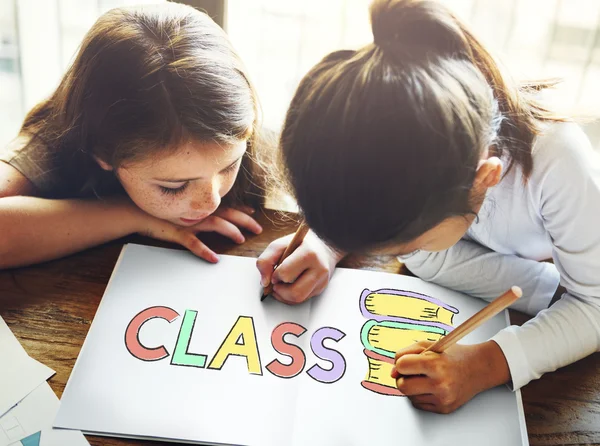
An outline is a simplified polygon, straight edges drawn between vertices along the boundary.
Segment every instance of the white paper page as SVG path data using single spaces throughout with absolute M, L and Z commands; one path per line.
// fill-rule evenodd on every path
M 81 432 L 53 429 L 52 424 L 59 406 L 59 400 L 47 383 L 43 383 L 35 389 L 0 419 L 0 446 L 6 446 L 15 442 L 20 446 L 20 440 L 41 431 L 39 446 L 84 446 L 89 444 Z
M 41 433 L 40 446 L 89 446 L 89 444 L 85 438 L 81 431 L 52 428 L 43 429 Z
M 52 369 L 29 357 L 7 325 L 4 320 L 0 316 L 0 356 L 1 360 L 0 371 L 0 417 L 31 392 L 55 373 Z
M 518 446 L 528 445 L 519 392 L 513 394 L 507 387 L 503 386 L 484 392 L 451 415 L 439 415 L 414 409 L 406 397 L 380 394 L 364 388 L 361 384 L 366 377 L 369 366 L 361 336 L 361 329 L 369 319 L 362 314 L 359 301 L 364 288 L 372 291 L 386 289 L 413 291 L 437 298 L 459 310 L 452 318 L 452 326 L 457 326 L 486 304 L 482 301 L 410 277 L 373 272 L 338 269 L 325 293 L 313 301 L 308 331 L 312 332 L 324 326 L 335 327 L 346 334 L 339 342 L 325 341 L 325 345 L 340 352 L 345 357 L 346 367 L 343 377 L 333 384 L 321 385 L 305 373 L 300 380 L 301 385 L 293 436 L 293 445 L 330 446 L 348 446 L 380 443 L 399 444 L 403 446 L 439 446 L 454 445 Z M 506 326 L 505 314 L 500 314 L 464 338 L 460 343 L 474 343 L 484 341 Z M 333 368 L 330 362 L 320 361 L 321 366 L 325 369 Z M 433 317 L 425 322 L 434 324 L 441 319 Z M 392 320 L 389 316 L 381 320 Z
M 271 333 L 278 324 L 288 321 L 306 325 L 309 307 L 293 308 L 269 299 L 260 303 L 261 289 L 254 259 L 223 256 L 217 265 L 208 264 L 187 252 L 128 244 L 122 255 L 105 293 L 64 393 L 55 425 L 108 435 L 174 439 L 182 441 L 269 446 L 282 446 L 291 431 L 297 390 L 294 380 L 278 378 L 265 369 L 278 356 L 271 345 Z M 254 326 L 260 361 L 259 374 L 251 374 L 244 356 L 228 356 L 220 370 L 210 368 L 221 345 L 235 324 L 236 330 Z M 197 311 L 188 349 L 189 354 L 206 355 L 204 367 L 173 365 L 177 339 L 187 317 L 186 310 Z M 161 307 L 161 315 L 144 323 L 139 330 L 138 342 L 152 352 L 131 348 L 138 356 L 153 355 L 164 358 L 150 361 L 138 359 L 126 346 L 126 338 L 134 345 L 136 336 L 126 337 L 127 328 L 136 315 L 151 307 Z M 253 343 L 245 337 L 235 340 L 247 347 Z M 178 314 L 171 323 L 163 317 L 171 317 Z
M 18 354 L 17 351 L 23 354 L 27 354 L 6 323 L 0 315 L 0 351 L 4 354 L 10 353 L 13 354 Z

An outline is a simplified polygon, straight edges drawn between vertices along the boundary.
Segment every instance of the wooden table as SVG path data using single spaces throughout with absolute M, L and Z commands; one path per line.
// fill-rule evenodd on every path
M 120 240 L 59 260 L 35 266 L 0 272 L 0 313 L 29 354 L 34 358 L 54 369 L 57 373 L 49 382 L 56 394 L 61 396 L 123 244 L 129 242 L 150 244 L 160 246 L 174 246 L 135 236 Z M 522 391 L 529 437 L 531 445 L 555 445 L 600 444 L 600 353 L 587 358 L 529 384 Z M 260 236 L 248 236 L 245 244 L 238 246 L 219 236 L 212 234 L 201 238 L 218 253 L 257 257 L 271 241 L 294 230 L 295 222 L 272 211 L 265 211 L 258 219 L 265 229 Z M 350 258 L 343 261 L 342 266 L 400 273 L 407 273 L 393 257 L 378 256 L 365 258 Z M 154 444 L 160 443 L 87 436 L 91 444 L 112 446 Z M 524 323 L 526 316 L 512 311 L 511 316 L 513 323 Z

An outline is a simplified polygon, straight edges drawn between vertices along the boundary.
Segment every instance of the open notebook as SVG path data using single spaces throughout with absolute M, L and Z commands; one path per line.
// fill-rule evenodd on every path
M 378 272 L 338 269 L 323 295 L 295 308 L 270 299 L 260 302 L 261 287 L 254 259 L 223 255 L 217 265 L 206 264 L 188 252 L 128 244 L 123 250 L 65 390 L 55 426 L 98 435 L 158 439 L 204 444 L 279 446 L 314 445 L 368 445 L 381 442 L 411 445 L 466 445 L 507 446 L 528 444 L 520 394 L 502 386 L 481 394 L 451 415 L 438 415 L 417 410 L 397 390 L 389 375 L 394 351 L 421 339 L 437 340 L 484 306 L 482 301 L 409 277 Z M 507 325 L 507 315 L 502 313 L 461 341 L 468 344 L 485 340 Z

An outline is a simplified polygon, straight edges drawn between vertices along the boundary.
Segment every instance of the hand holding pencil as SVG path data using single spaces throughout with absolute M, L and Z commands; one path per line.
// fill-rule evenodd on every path
M 294 235 L 285 236 L 271 243 L 257 261 L 257 267 L 261 275 L 261 282 L 263 289 L 261 295 L 261 301 L 269 295 L 287 304 L 297 304 L 321 293 L 327 285 L 335 269 L 337 262 L 341 259 L 341 255 L 330 248 L 311 231 L 306 224 L 302 222 Z
M 277 263 L 274 268 L 275 269 L 292 253 L 298 248 L 303 241 L 309 229 L 305 222 L 301 222 L 301 223 L 293 237 L 290 243 L 285 250 Z M 261 301 L 265 299 L 269 295 L 273 292 L 273 282 L 264 287 L 263 292 L 261 297 Z
M 416 408 L 439 413 L 448 413 L 454 411 L 482 391 L 508 382 L 510 378 L 510 371 L 502 350 L 494 341 L 487 341 L 479 344 L 469 345 L 455 344 L 462 338 L 521 297 L 523 291 L 518 287 L 513 287 L 456 328 L 445 337 L 434 343 L 428 341 L 414 344 L 396 353 L 396 362 L 391 376 L 395 378 L 398 390 L 408 397 Z

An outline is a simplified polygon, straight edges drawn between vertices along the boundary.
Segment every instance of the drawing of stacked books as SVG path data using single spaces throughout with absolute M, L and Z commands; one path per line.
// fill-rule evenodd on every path
M 390 289 L 383 289 L 372 291 L 365 289 L 360 296 L 360 309 L 363 316 L 369 319 L 363 326 L 361 330 L 361 339 L 368 362 L 369 367 L 366 378 L 361 383 L 364 388 L 377 393 L 387 395 L 402 396 L 401 392 L 397 389 L 395 381 L 391 376 L 396 351 L 417 342 L 426 340 L 434 342 L 444 336 L 453 329 L 452 322 L 454 315 L 459 313 L 457 309 L 429 296 L 414 292 Z

